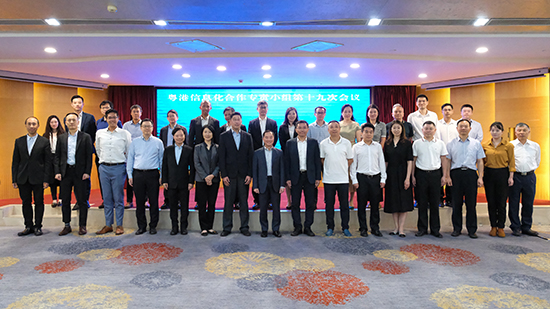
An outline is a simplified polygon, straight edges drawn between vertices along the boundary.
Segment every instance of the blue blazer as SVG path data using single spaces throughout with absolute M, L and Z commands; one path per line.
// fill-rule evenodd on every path
M 249 122 L 248 131 L 252 137 L 254 150 L 261 148 L 263 144 L 263 138 L 260 125 L 259 118 L 255 118 Z M 274 135 L 274 145 L 276 145 L 278 138 L 277 123 L 274 119 L 266 118 L 266 130 L 272 131 Z
M 265 149 L 263 147 L 255 151 L 253 158 L 253 189 L 259 188 L 260 193 L 265 193 L 267 186 L 267 164 L 265 156 Z M 283 153 L 280 149 L 272 148 L 272 184 L 274 192 L 279 192 L 280 188 L 285 186 L 285 179 L 284 158 Z

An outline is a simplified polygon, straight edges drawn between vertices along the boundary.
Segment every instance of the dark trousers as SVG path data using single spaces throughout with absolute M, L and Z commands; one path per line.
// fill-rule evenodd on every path
M 280 226 L 280 192 L 273 189 L 272 178 L 273 177 L 269 176 L 267 178 L 267 187 L 264 193 L 260 193 L 258 197 L 259 201 L 260 211 L 260 224 L 263 231 L 268 231 L 268 227 L 269 227 L 267 215 L 269 202 L 270 204 L 270 201 L 273 207 L 272 227 L 272 231 L 278 231 Z
M 509 218 L 511 223 L 510 228 L 513 230 L 519 230 L 520 228 L 524 231 L 531 229 L 532 223 L 533 206 L 536 189 L 536 175 L 533 173 L 523 176 L 519 173 L 515 172 L 513 177 L 514 181 L 514 185 L 509 189 Z M 521 197 L 521 202 L 522 206 L 521 215 L 521 222 L 519 216 L 519 211 L 520 195 Z
M 295 229 L 302 229 L 301 217 L 300 210 L 300 206 L 301 202 L 302 192 L 304 193 L 305 203 L 305 216 L 304 227 L 309 230 L 314 221 L 315 201 L 315 195 L 314 197 L 316 186 L 308 181 L 307 172 L 301 173 L 299 178 L 298 183 L 292 184 L 291 189 L 291 212 L 293 220 L 293 224 Z
M 211 186 L 207 186 L 206 182 L 201 182 L 197 181 L 196 184 L 195 194 L 198 205 L 199 219 L 200 226 L 201 230 L 209 230 L 213 228 L 213 225 L 215 213 L 215 206 L 218 194 L 219 186 L 219 182 L 213 182 Z
M 82 176 L 76 174 L 76 168 L 67 165 L 65 176 L 61 179 L 60 196 L 62 200 L 62 218 L 64 223 L 71 223 L 71 210 L 72 212 L 71 203 L 71 194 L 74 187 L 74 192 L 79 210 L 79 226 L 85 227 L 87 225 L 88 207 L 88 201 L 86 198 L 86 189 L 89 185 L 90 179 L 82 180 Z
M 233 225 L 233 202 L 235 201 L 235 197 L 238 196 L 241 206 L 239 211 L 241 224 L 240 231 L 246 231 L 249 229 L 248 222 L 249 218 L 248 201 L 248 193 L 249 185 L 245 185 L 245 177 L 237 177 L 235 178 L 230 178 L 230 184 L 224 187 L 224 199 L 223 226 L 223 230 L 226 231 L 231 232 Z
M 417 228 L 419 232 L 428 232 L 428 221 L 431 233 L 439 233 L 440 229 L 440 221 L 439 210 L 440 194 L 442 173 L 440 169 L 430 171 L 426 171 L 416 168 L 415 171 L 416 184 L 415 191 L 415 195 L 417 202 L 418 215 Z M 429 211 L 429 222 L 428 219 L 428 209 Z
M 156 229 L 159 219 L 159 209 L 158 205 L 159 189 L 159 170 L 138 170 L 134 169 L 133 174 L 133 182 L 136 198 L 136 213 L 138 228 L 141 229 L 146 229 L 147 225 L 147 221 L 145 213 L 145 202 L 147 197 L 149 197 L 151 206 L 149 211 L 150 217 L 150 222 L 149 227 Z
M 357 198 L 357 209 L 358 219 L 361 231 L 368 230 L 368 227 L 366 221 L 366 206 L 369 201 L 370 203 L 370 225 L 372 231 L 379 231 L 380 215 L 378 206 L 382 198 L 380 185 L 381 175 L 379 174 L 371 176 L 359 173 L 357 173 L 357 178 L 359 185 L 359 187 L 356 192 Z
M 20 197 L 22 201 L 22 208 L 24 219 L 24 223 L 26 228 L 35 228 L 37 229 L 42 228 L 42 224 L 44 212 L 43 185 L 42 183 L 34 185 L 27 182 L 23 184 L 18 184 L 19 191 Z M 34 195 L 34 202 L 35 206 L 34 211 L 34 225 L 33 222 L 33 211 L 32 207 L 33 197 Z
M 349 190 L 349 183 L 345 183 L 341 184 L 324 184 L 325 197 L 326 203 L 326 220 L 327 228 L 333 230 L 335 225 L 334 220 L 334 212 L 336 192 L 338 194 L 339 204 L 340 206 L 341 224 L 343 230 L 349 229 L 349 206 L 348 202 Z M 380 189 L 378 186 L 378 192 Z
M 462 224 L 463 220 L 462 215 L 462 209 L 463 201 L 465 201 L 466 207 L 466 227 L 469 234 L 475 233 L 477 230 L 477 216 L 476 212 L 477 192 L 477 183 L 478 175 L 476 171 L 471 169 L 462 170 L 460 169 L 453 169 L 451 172 L 451 178 L 453 185 L 453 203 L 452 222 L 454 231 L 460 232 L 462 229 Z
M 100 172 L 99 165 L 100 167 L 99 158 L 96 153 L 95 158 L 95 162 L 98 175 L 98 179 L 100 179 Z M 103 193 L 101 181 L 97 181 L 99 182 L 100 191 L 102 200 L 103 200 Z
M 58 195 L 57 193 L 60 186 L 60 182 L 58 180 L 54 179 L 49 185 L 50 185 L 50 189 L 52 200 L 52 202 L 58 199 Z M 60 197 L 61 199 L 61 195 L 60 193 Z
M 187 185 L 183 185 L 176 188 L 170 188 L 166 190 L 168 198 L 170 211 L 170 216 L 172 224 L 172 229 L 175 230 L 178 228 L 178 203 L 182 204 L 181 205 L 180 222 L 180 226 L 181 230 L 186 230 L 188 226 L 189 202 L 189 191 Z M 158 211 L 158 204 L 156 208 Z M 153 205 L 149 208 L 152 209 Z
M 497 227 L 502 229 L 505 227 L 506 215 L 506 202 L 508 195 L 508 184 L 509 170 L 506 166 L 505 168 L 485 168 L 483 180 L 484 182 L 485 191 L 488 207 L 488 211 L 491 227 Z
M 253 191 L 252 192 L 254 204 L 258 205 L 259 203 L 259 194 L 258 194 Z
M 127 178 L 126 187 L 126 202 L 129 203 L 133 203 L 133 199 L 134 193 L 133 186 L 129 185 L 128 180 Z M 137 199 L 136 202 L 137 204 Z

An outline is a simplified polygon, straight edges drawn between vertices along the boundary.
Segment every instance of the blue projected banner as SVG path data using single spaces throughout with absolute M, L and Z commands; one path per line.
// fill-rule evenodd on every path
M 201 112 L 199 108 L 201 100 L 207 99 L 211 102 L 212 108 L 210 115 L 220 121 L 220 126 L 226 123 L 224 118 L 223 111 L 229 105 L 243 115 L 243 124 L 248 127 L 249 121 L 259 116 L 256 107 L 257 101 L 264 100 L 268 102 L 268 117 L 275 120 L 279 126 L 283 123 L 285 112 L 288 107 L 296 107 L 300 120 L 305 120 L 310 123 L 315 121 L 314 110 L 316 106 L 324 106 L 327 110 L 325 121 L 340 120 L 341 108 L 344 104 L 351 104 L 354 109 L 355 120 L 361 124 L 366 121 L 366 109 L 370 105 L 371 93 L 369 88 L 302 88 L 298 89 L 286 88 L 268 89 L 264 88 L 260 89 L 218 89 L 195 88 L 191 89 L 157 89 L 157 134 L 161 128 L 168 125 L 167 112 L 171 109 L 177 110 L 179 117 L 178 123 L 188 128 L 191 120 L 199 116 Z

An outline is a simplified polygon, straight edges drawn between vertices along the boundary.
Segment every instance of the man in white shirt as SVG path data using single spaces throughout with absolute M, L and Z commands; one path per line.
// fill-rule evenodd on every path
M 101 230 L 96 232 L 98 235 L 113 232 L 112 225 L 114 221 L 114 216 L 113 211 L 116 210 L 116 221 L 117 225 L 115 234 L 120 235 L 124 233 L 123 225 L 124 207 L 124 185 L 126 178 L 126 163 L 129 147 L 131 143 L 131 136 L 128 131 L 118 128 L 117 123 L 119 119 L 117 110 L 111 109 L 105 115 L 109 126 L 104 129 L 98 130 L 96 134 L 96 151 L 99 158 L 100 168 L 100 182 L 101 180 L 104 199 L 104 209 L 106 225 Z
M 443 117 L 437 123 L 437 127 L 436 136 L 441 140 L 447 145 L 450 141 L 458 137 L 457 125 L 457 121 L 451 118 L 454 112 L 453 105 L 449 103 L 444 103 L 441 108 Z M 445 185 L 441 190 L 441 207 L 445 206 L 452 207 L 452 186 Z
M 327 229 L 326 236 L 332 236 L 334 233 L 334 209 L 336 192 L 338 195 L 340 207 L 341 222 L 344 235 L 349 237 L 353 235 L 349 232 L 349 206 L 348 202 L 349 192 L 349 183 L 348 170 L 353 161 L 353 157 L 351 144 L 347 139 L 340 137 L 340 126 L 339 122 L 334 120 L 329 122 L 328 126 L 330 137 L 322 141 L 320 145 L 320 155 L 324 170 L 323 180 L 325 193 L 326 209 L 326 217 Z
M 441 186 L 445 185 L 447 178 L 447 162 L 446 158 L 447 152 L 445 145 L 441 140 L 435 138 L 436 128 L 435 122 L 428 121 L 422 126 L 423 138 L 415 141 L 413 144 L 413 158 L 414 156 L 412 182 L 415 189 L 415 196 L 417 200 L 418 216 L 418 220 L 417 225 L 418 231 L 415 236 L 420 237 L 428 234 L 428 208 L 429 210 L 429 222 L 430 234 L 438 238 L 443 238 L 440 232 L 439 199 Z
M 358 217 L 361 236 L 368 237 L 368 227 L 366 221 L 366 208 L 367 202 L 370 202 L 370 219 L 371 233 L 381 238 L 382 234 L 379 229 L 380 218 L 378 205 L 382 199 L 382 192 L 381 188 L 384 188 L 387 176 L 386 174 L 384 154 L 381 145 L 377 142 L 373 141 L 374 131 L 374 126 L 370 123 L 366 123 L 361 126 L 362 137 L 362 141 L 353 146 L 352 150 L 353 156 L 353 161 L 350 168 L 350 174 L 353 185 L 357 191 L 358 207 Z
M 469 104 L 464 104 L 461 108 L 461 113 L 462 119 L 465 119 L 471 122 L 471 129 L 469 135 L 469 137 L 473 138 L 481 142 L 483 139 L 483 131 L 482 127 L 480 123 L 472 119 L 471 118 L 473 114 L 473 106 Z
M 418 110 L 408 115 L 407 122 L 411 123 L 414 131 L 413 140 L 414 141 L 422 139 L 422 132 L 423 124 L 427 121 L 431 121 L 435 124 L 438 121 L 436 113 L 428 110 L 427 108 L 428 104 L 428 97 L 423 94 L 419 94 L 416 99 L 416 105 L 418 108 Z
M 532 223 L 533 204 L 536 190 L 536 179 L 535 170 L 539 167 L 541 159 L 541 150 L 539 144 L 528 139 L 530 133 L 530 129 L 528 125 L 524 123 L 518 123 L 515 128 L 515 134 L 517 138 L 511 142 L 514 146 L 515 163 L 516 171 L 513 177 L 513 185 L 510 189 L 509 194 L 509 218 L 511 223 L 510 227 L 514 236 L 520 236 L 520 233 L 531 236 L 538 236 L 538 232 L 531 229 Z M 519 211 L 520 195 L 522 207 L 521 216 L 521 222 L 519 216 Z

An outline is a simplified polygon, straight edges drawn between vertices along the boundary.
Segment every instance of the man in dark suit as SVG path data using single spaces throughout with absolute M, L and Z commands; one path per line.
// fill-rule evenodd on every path
M 271 200 L 273 207 L 272 232 L 275 237 L 282 237 L 279 231 L 280 223 L 280 195 L 284 190 L 285 182 L 284 159 L 283 152 L 273 147 L 274 137 L 274 133 L 269 130 L 266 130 L 263 137 L 264 145 L 265 146 L 255 151 L 253 158 L 253 191 L 259 195 L 260 217 L 260 222 L 262 230 L 261 237 L 267 237 L 269 226 L 267 216 L 268 205 Z
M 232 116 L 232 129 L 220 135 L 219 154 L 219 162 L 221 175 L 224 185 L 224 192 L 225 200 L 223 218 L 223 232 L 219 235 L 224 236 L 230 235 L 233 224 L 232 222 L 233 212 L 232 206 L 237 194 L 241 203 L 240 214 L 241 225 L 240 230 L 243 235 L 250 236 L 248 221 L 249 217 L 248 208 L 248 188 L 252 179 L 253 146 L 250 134 L 241 130 L 242 117 L 240 113 L 236 112 Z
M 306 213 L 303 232 L 309 236 L 315 236 L 311 229 L 313 223 L 315 206 L 315 189 L 320 184 L 322 167 L 321 163 L 319 146 L 318 142 L 314 139 L 307 138 L 309 127 L 306 121 L 301 120 L 296 123 L 296 130 L 299 136 L 287 141 L 285 154 L 286 182 L 288 187 L 291 188 L 292 200 L 292 214 L 294 230 L 290 236 L 296 236 L 302 233 L 302 228 L 300 210 L 301 196 L 303 190 L 306 204 Z
M 199 144 L 204 141 L 203 137 L 201 133 L 203 127 L 207 125 L 211 125 L 215 130 L 213 140 L 215 144 L 219 144 L 220 126 L 218 120 L 214 118 L 209 115 L 210 110 L 212 109 L 211 104 L 208 100 L 203 100 L 200 106 L 201 115 L 191 120 L 189 128 L 189 137 L 190 139 L 187 144 L 194 148 L 194 146 Z
M 79 116 L 75 113 L 70 113 L 65 116 L 65 123 L 69 130 L 57 138 L 56 152 L 54 159 L 54 168 L 55 178 L 61 182 L 62 215 L 65 226 L 58 236 L 63 236 L 73 232 L 70 225 L 71 217 L 71 193 L 74 186 L 74 191 L 77 202 L 76 204 L 79 208 L 79 235 L 85 235 L 87 232 L 86 228 L 88 209 L 88 202 L 86 194 L 86 190 L 90 185 L 90 178 L 92 163 L 93 144 L 90 135 L 84 132 L 78 130 Z
M 33 233 L 37 236 L 42 235 L 42 224 L 44 209 L 43 190 L 48 187 L 49 181 L 51 174 L 52 159 L 49 140 L 37 134 L 39 126 L 38 118 L 30 116 L 25 120 L 25 124 L 28 134 L 19 138 L 15 142 L 12 163 L 12 182 L 13 188 L 18 189 L 22 202 L 22 207 L 25 224 L 25 229 L 17 235 L 24 236 Z M 34 214 L 35 220 L 33 224 L 33 212 L 32 208 L 33 196 L 35 205 Z
M 249 123 L 248 130 L 252 137 L 254 150 L 260 149 L 263 145 L 263 133 L 267 130 L 274 132 L 274 146 L 277 142 L 278 138 L 277 134 L 278 128 L 276 121 L 267 117 L 268 107 L 268 102 L 262 100 L 257 103 L 257 110 L 259 114 L 259 117 L 250 121 Z M 254 201 L 255 205 L 253 207 L 254 211 L 255 210 L 259 209 L 258 200 L 258 195 L 253 192 Z
M 223 125 L 220 129 L 220 134 L 221 134 L 227 131 L 231 130 L 231 117 L 235 110 L 233 107 L 229 106 L 224 109 L 224 117 L 227 123 Z M 234 202 L 234 207 L 235 211 L 240 209 L 240 204 L 237 196 Z M 241 124 L 241 130 L 245 132 L 247 131 L 245 124 Z

